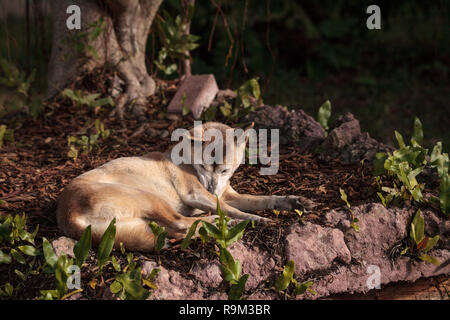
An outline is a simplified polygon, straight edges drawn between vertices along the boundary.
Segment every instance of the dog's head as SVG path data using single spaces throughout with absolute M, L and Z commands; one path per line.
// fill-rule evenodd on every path
M 196 126 L 189 131 L 189 138 L 191 139 L 192 151 L 192 165 L 196 172 L 199 180 L 206 189 L 212 194 L 221 195 L 225 189 L 228 181 L 245 158 L 245 149 L 248 138 L 248 136 L 243 129 L 234 129 L 224 124 L 215 122 L 209 122 Z

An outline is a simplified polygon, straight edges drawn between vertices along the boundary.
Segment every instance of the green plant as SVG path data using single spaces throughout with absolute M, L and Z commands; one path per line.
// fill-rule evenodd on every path
M 69 150 L 67 156 L 74 160 L 78 159 L 79 151 L 81 148 L 82 154 L 89 154 L 95 149 L 93 148 L 99 149 L 99 142 L 107 139 L 110 134 L 110 130 L 105 129 L 103 122 L 102 124 L 99 119 L 96 119 L 94 125 L 96 133 L 90 135 L 89 137 L 84 135 L 79 138 L 74 136 L 68 136 L 68 142 Z
M 5 59 L 0 57 L 0 65 L 3 76 L 0 76 L 0 85 L 4 85 L 5 87 L 12 88 L 16 89 L 17 92 L 22 94 L 27 97 L 29 96 L 29 90 L 32 82 L 35 80 L 36 70 L 33 70 L 29 76 L 27 77 L 25 73 L 17 68 L 14 64 L 10 63 Z
M 173 63 L 168 65 L 164 64 L 167 57 L 167 51 L 165 47 L 164 47 L 159 51 L 158 56 L 158 60 L 155 60 L 154 63 L 157 67 L 160 70 L 166 75 L 170 75 L 176 71 L 177 69 L 177 64 Z
M 27 76 L 25 72 L 21 70 L 12 63 L 3 58 L 0 58 L 0 118 L 11 113 L 12 114 L 16 113 L 17 111 L 24 112 L 36 119 L 41 110 L 42 102 L 39 97 L 31 97 L 30 90 L 36 74 L 36 70 L 34 70 Z M 7 89 L 2 90 L 2 86 Z
M 20 252 L 28 256 L 34 257 L 40 254 L 40 251 L 35 248 L 35 240 L 39 227 L 38 225 L 33 233 L 29 233 L 26 229 L 26 217 L 24 213 L 23 215 L 16 215 L 13 217 L 10 215 L 5 216 L 0 216 L 0 248 L 10 250 L 9 254 L 0 250 L 0 263 L 9 264 L 14 260 L 22 264 L 24 264 L 26 260 Z
M 314 282 L 310 281 L 306 281 L 299 284 L 294 277 L 295 265 L 294 261 L 290 260 L 285 266 L 281 275 L 277 279 L 275 283 L 275 289 L 278 291 L 283 291 L 288 288 L 290 284 L 294 284 L 294 294 L 297 295 L 302 294 L 308 291 L 317 296 L 317 292 L 310 288 Z
M 329 127 L 328 126 L 328 122 L 330 118 L 331 114 L 331 104 L 329 100 L 327 100 L 321 105 L 318 111 L 317 118 L 317 120 L 321 125 L 324 129 L 326 131 L 328 131 Z
M 215 240 L 222 248 L 226 248 L 231 245 L 235 242 L 242 238 L 244 232 L 247 225 L 249 221 L 247 220 L 241 222 L 230 229 L 228 229 L 228 223 L 231 219 L 221 210 L 219 202 L 217 199 L 217 212 L 219 216 L 216 220 L 217 227 L 205 221 L 202 221 L 202 225 L 206 230 L 209 236 L 215 239 Z
M 428 262 L 432 263 L 438 266 L 440 265 L 439 260 L 427 254 L 426 253 L 433 249 L 439 240 L 439 234 L 431 238 L 427 236 L 425 236 L 424 231 L 425 225 L 423 216 L 420 209 L 418 209 L 411 223 L 410 230 L 410 246 L 404 249 L 401 254 L 406 254 L 409 250 L 409 254 L 422 260 Z
M 34 232 L 31 233 L 26 230 L 26 218 L 25 214 L 12 216 L 10 215 L 0 216 L 0 265 L 2 264 L 9 265 L 11 271 L 23 281 L 24 281 L 31 275 L 38 275 L 41 267 L 37 258 L 43 253 L 35 246 L 35 240 L 39 227 L 37 226 Z M 0 295 L 12 296 L 15 288 L 9 283 L 8 283 L 4 285 L 2 290 L 0 287 Z
M 346 207 L 347 206 L 351 216 L 351 226 L 355 231 L 359 231 L 359 225 L 357 224 L 359 221 L 359 219 L 355 217 L 352 210 L 351 211 L 351 206 L 349 202 L 348 201 L 347 196 L 345 192 L 341 187 L 340 189 L 341 199 L 346 203 Z
M 142 280 L 141 269 L 137 268 L 124 273 L 122 273 L 116 276 L 114 281 L 110 287 L 111 292 L 116 295 L 123 300 L 143 300 L 147 299 L 150 294 L 150 292 L 141 286 Z
M 81 268 L 84 262 L 88 256 L 90 250 L 92 246 L 91 226 L 89 225 L 83 232 L 81 236 L 79 241 L 75 244 L 73 251 L 75 256 L 75 264 L 79 267 Z
M 68 258 L 66 254 L 62 253 L 58 259 L 53 248 L 49 241 L 45 238 L 43 238 L 43 250 L 46 264 L 44 268 L 44 272 L 54 274 L 55 277 L 56 289 L 52 290 L 41 290 L 41 298 L 46 300 L 59 299 L 63 300 L 74 294 L 82 291 L 81 288 L 68 293 L 69 289 L 67 285 L 67 281 L 72 274 L 72 266 L 76 265 L 81 268 L 88 255 L 91 248 L 92 241 L 91 230 L 91 226 L 88 226 L 83 232 L 79 240 L 75 245 L 73 250 L 75 258 L 75 260 Z
M 176 64 L 165 65 L 164 61 L 168 57 L 172 59 L 191 59 L 189 52 L 193 50 L 199 46 L 198 41 L 200 37 L 191 34 L 186 31 L 194 12 L 193 6 L 189 6 L 188 10 L 189 10 L 188 14 L 183 17 L 179 15 L 174 18 L 166 11 L 163 9 L 162 16 L 158 16 L 156 22 L 158 33 L 162 48 L 158 54 L 158 60 L 153 62 L 157 67 L 167 75 L 172 74 L 177 68 Z
M 91 23 L 87 26 L 86 31 L 80 31 L 74 32 L 68 40 L 71 46 L 76 50 L 77 54 L 82 55 L 86 54 L 90 55 L 96 59 L 100 59 L 99 55 L 95 48 L 92 44 L 106 29 L 106 24 L 102 16 L 95 21 Z
M 234 259 L 230 252 L 226 249 L 241 238 L 249 221 L 242 221 L 230 229 L 229 230 L 228 225 L 230 218 L 221 210 L 219 201 L 217 197 L 217 213 L 219 216 L 216 220 L 216 226 L 208 222 L 199 220 L 193 223 L 182 243 L 182 248 L 184 249 L 188 247 L 192 236 L 194 235 L 198 225 L 201 221 L 202 227 L 198 230 L 203 242 L 207 242 L 212 237 L 219 246 L 219 260 L 221 264 L 222 278 L 229 283 L 230 287 L 228 294 L 228 298 L 231 300 L 236 300 L 241 299 L 242 294 L 243 294 L 248 275 L 241 276 L 241 265 L 239 261 Z
M 0 125 L 0 149 L 2 148 L 5 140 L 7 141 L 14 142 L 14 132 L 12 129 L 8 129 L 6 125 Z
M 182 115 L 184 116 L 188 115 L 191 111 L 188 106 L 187 106 L 185 102 L 186 100 L 186 94 L 184 93 L 182 97 Z
M 43 238 L 43 249 L 46 265 L 44 271 L 47 273 L 53 273 L 55 277 L 56 289 L 50 290 L 41 290 L 41 299 L 49 300 L 58 299 L 63 300 L 66 296 L 69 290 L 67 285 L 67 281 L 71 275 L 69 268 L 73 265 L 73 259 L 69 259 L 65 253 L 61 254 L 59 258 L 56 255 L 53 248 L 50 243 L 46 238 Z
M 165 231 L 164 227 L 160 227 L 157 223 L 153 222 L 150 222 L 149 225 L 155 238 L 155 249 L 158 254 L 163 247 L 164 247 L 166 240 L 167 236 L 167 232 Z
M 225 119 L 232 121 L 238 120 L 255 110 L 255 106 L 259 106 L 263 103 L 260 86 L 258 80 L 260 79 L 256 77 L 248 80 L 243 83 L 236 91 L 235 89 L 236 97 L 235 102 L 233 106 L 225 100 L 223 103 L 223 105 L 218 107 L 212 106 L 205 111 L 202 116 L 205 121 L 211 121 L 215 120 L 217 115 L 217 111 L 219 110 Z
M 261 93 L 259 82 L 258 83 L 259 78 L 253 78 L 248 80 L 241 85 L 237 91 L 237 99 L 236 97 L 234 108 L 232 108 L 226 101 L 224 104 L 220 109 L 220 110 L 225 117 L 232 120 L 236 120 L 241 118 L 253 111 L 255 106 L 261 105 L 263 103 Z
M 97 275 L 101 274 L 103 270 L 104 265 L 109 261 L 112 250 L 114 245 L 116 232 L 116 228 L 115 224 L 117 219 L 113 218 L 103 235 L 98 246 L 97 252 L 98 270 Z
M 113 99 L 109 96 L 104 98 L 98 99 L 101 95 L 100 93 L 95 93 L 84 95 L 81 90 L 77 90 L 73 91 L 72 89 L 66 88 L 61 92 L 62 98 L 70 99 L 76 106 L 80 107 L 84 105 L 91 109 L 102 107 L 106 105 L 114 106 L 115 104 Z
M 146 277 L 142 277 L 142 272 L 141 268 L 136 268 L 136 263 L 132 253 L 127 253 L 127 260 L 128 264 L 122 269 L 116 258 L 112 255 L 111 260 L 115 271 L 119 273 L 115 277 L 114 281 L 111 283 L 110 288 L 111 292 L 119 298 L 123 300 L 146 300 L 150 294 L 150 292 L 142 286 L 146 286 L 151 289 L 157 289 L 157 286 L 151 282 L 155 276 L 160 270 L 157 268 L 153 269 L 151 273 Z M 125 255 L 125 249 L 122 242 L 120 248 L 122 254 Z
M 393 188 L 389 187 L 381 187 L 382 191 L 386 192 L 389 195 L 385 197 L 379 192 L 378 195 L 385 206 L 388 206 L 393 200 L 400 199 L 412 199 L 418 202 L 425 202 L 422 192 L 425 184 L 418 182 L 416 177 L 421 173 L 426 165 L 436 168 L 440 179 L 440 203 L 442 212 L 448 215 L 450 212 L 450 192 L 448 168 L 449 166 L 449 158 L 447 153 L 442 153 L 442 145 L 439 141 L 434 147 L 430 156 L 430 161 L 427 160 L 428 150 L 420 146 L 423 139 L 423 134 L 422 125 L 419 119 L 415 118 L 413 134 L 410 140 L 411 145 L 406 145 L 402 136 L 399 132 L 395 131 L 395 136 L 400 148 L 391 153 L 377 153 L 374 162 L 374 175 L 389 175 L 395 177 L 400 186 L 395 183 Z

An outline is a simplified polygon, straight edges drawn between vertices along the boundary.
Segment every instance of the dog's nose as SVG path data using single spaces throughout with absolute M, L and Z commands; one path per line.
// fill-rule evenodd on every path
M 217 184 L 213 182 L 211 182 L 208 184 L 208 188 L 207 189 L 209 193 L 214 194 L 215 194 L 216 190 Z

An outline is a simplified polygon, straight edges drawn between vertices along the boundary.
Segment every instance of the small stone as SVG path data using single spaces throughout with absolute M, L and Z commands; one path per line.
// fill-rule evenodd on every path
M 184 101 L 184 105 L 190 109 L 195 119 L 199 119 L 202 113 L 210 106 L 219 90 L 215 79 L 214 75 L 210 74 L 208 75 L 195 75 L 187 77 L 182 83 L 177 92 L 168 106 L 168 111 L 174 113 L 181 113 L 183 109 L 183 99 Z
M 342 116 L 336 121 L 340 124 L 330 132 L 324 144 L 329 147 L 336 148 L 341 148 L 349 144 L 351 144 L 353 140 L 361 134 L 360 125 L 358 120 L 354 118 L 354 117 L 350 112 Z
M 163 130 L 160 134 L 160 138 L 163 139 L 167 138 L 170 134 L 168 130 Z
M 322 143 L 325 138 L 325 132 L 321 125 L 312 117 L 307 114 L 301 109 L 289 112 L 287 108 L 279 105 L 271 106 L 265 105 L 258 108 L 252 113 L 247 116 L 247 121 L 254 122 L 257 128 L 276 129 L 280 129 L 280 143 L 283 144 L 295 143 L 301 147 L 302 151 L 312 150 Z
M 77 241 L 73 239 L 63 236 L 51 242 L 55 252 L 56 256 L 59 258 L 62 253 L 66 254 L 67 256 L 74 257 L 73 249 Z
M 226 90 L 219 90 L 214 100 L 211 105 L 213 107 L 218 107 L 223 106 L 225 102 L 227 102 L 231 104 L 233 100 L 237 98 L 237 94 L 236 92 L 229 89 L 224 89 Z
M 150 127 L 146 129 L 146 134 L 150 137 L 155 137 L 159 135 L 160 133 L 161 132 L 151 127 Z

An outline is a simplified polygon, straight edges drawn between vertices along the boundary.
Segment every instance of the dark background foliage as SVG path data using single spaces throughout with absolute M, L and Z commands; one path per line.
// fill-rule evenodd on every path
M 319 106 L 328 98 L 332 104 L 334 118 L 345 111 L 352 111 L 360 120 L 363 128 L 376 138 L 392 143 L 394 128 L 408 136 L 412 131 L 414 115 L 423 121 L 426 145 L 442 139 L 446 150 L 450 141 L 450 108 L 448 104 L 450 51 L 449 2 L 444 0 L 426 1 L 387 1 L 333 0 L 314 1 L 270 0 L 197 0 L 191 30 L 192 34 L 200 36 L 200 47 L 193 51 L 193 73 L 214 73 L 221 88 L 235 88 L 245 80 L 256 76 L 260 78 L 265 103 L 286 105 L 291 108 L 302 108 L 314 116 Z M 36 5 L 37 0 L 29 0 L 29 18 L 27 23 L 24 1 L 18 10 L 22 15 L 3 15 L 0 25 L 0 55 L 15 63 L 28 72 L 35 68 L 39 72 L 32 91 L 41 95 L 46 89 L 46 72 L 51 46 L 51 21 L 45 10 Z M 367 30 L 366 25 L 366 7 L 376 3 L 381 9 L 382 30 Z M 154 31 L 149 38 L 148 65 L 150 73 L 158 72 L 152 62 L 156 57 L 160 46 Z M 181 12 L 179 0 L 165 0 L 160 10 L 167 10 L 173 17 Z

